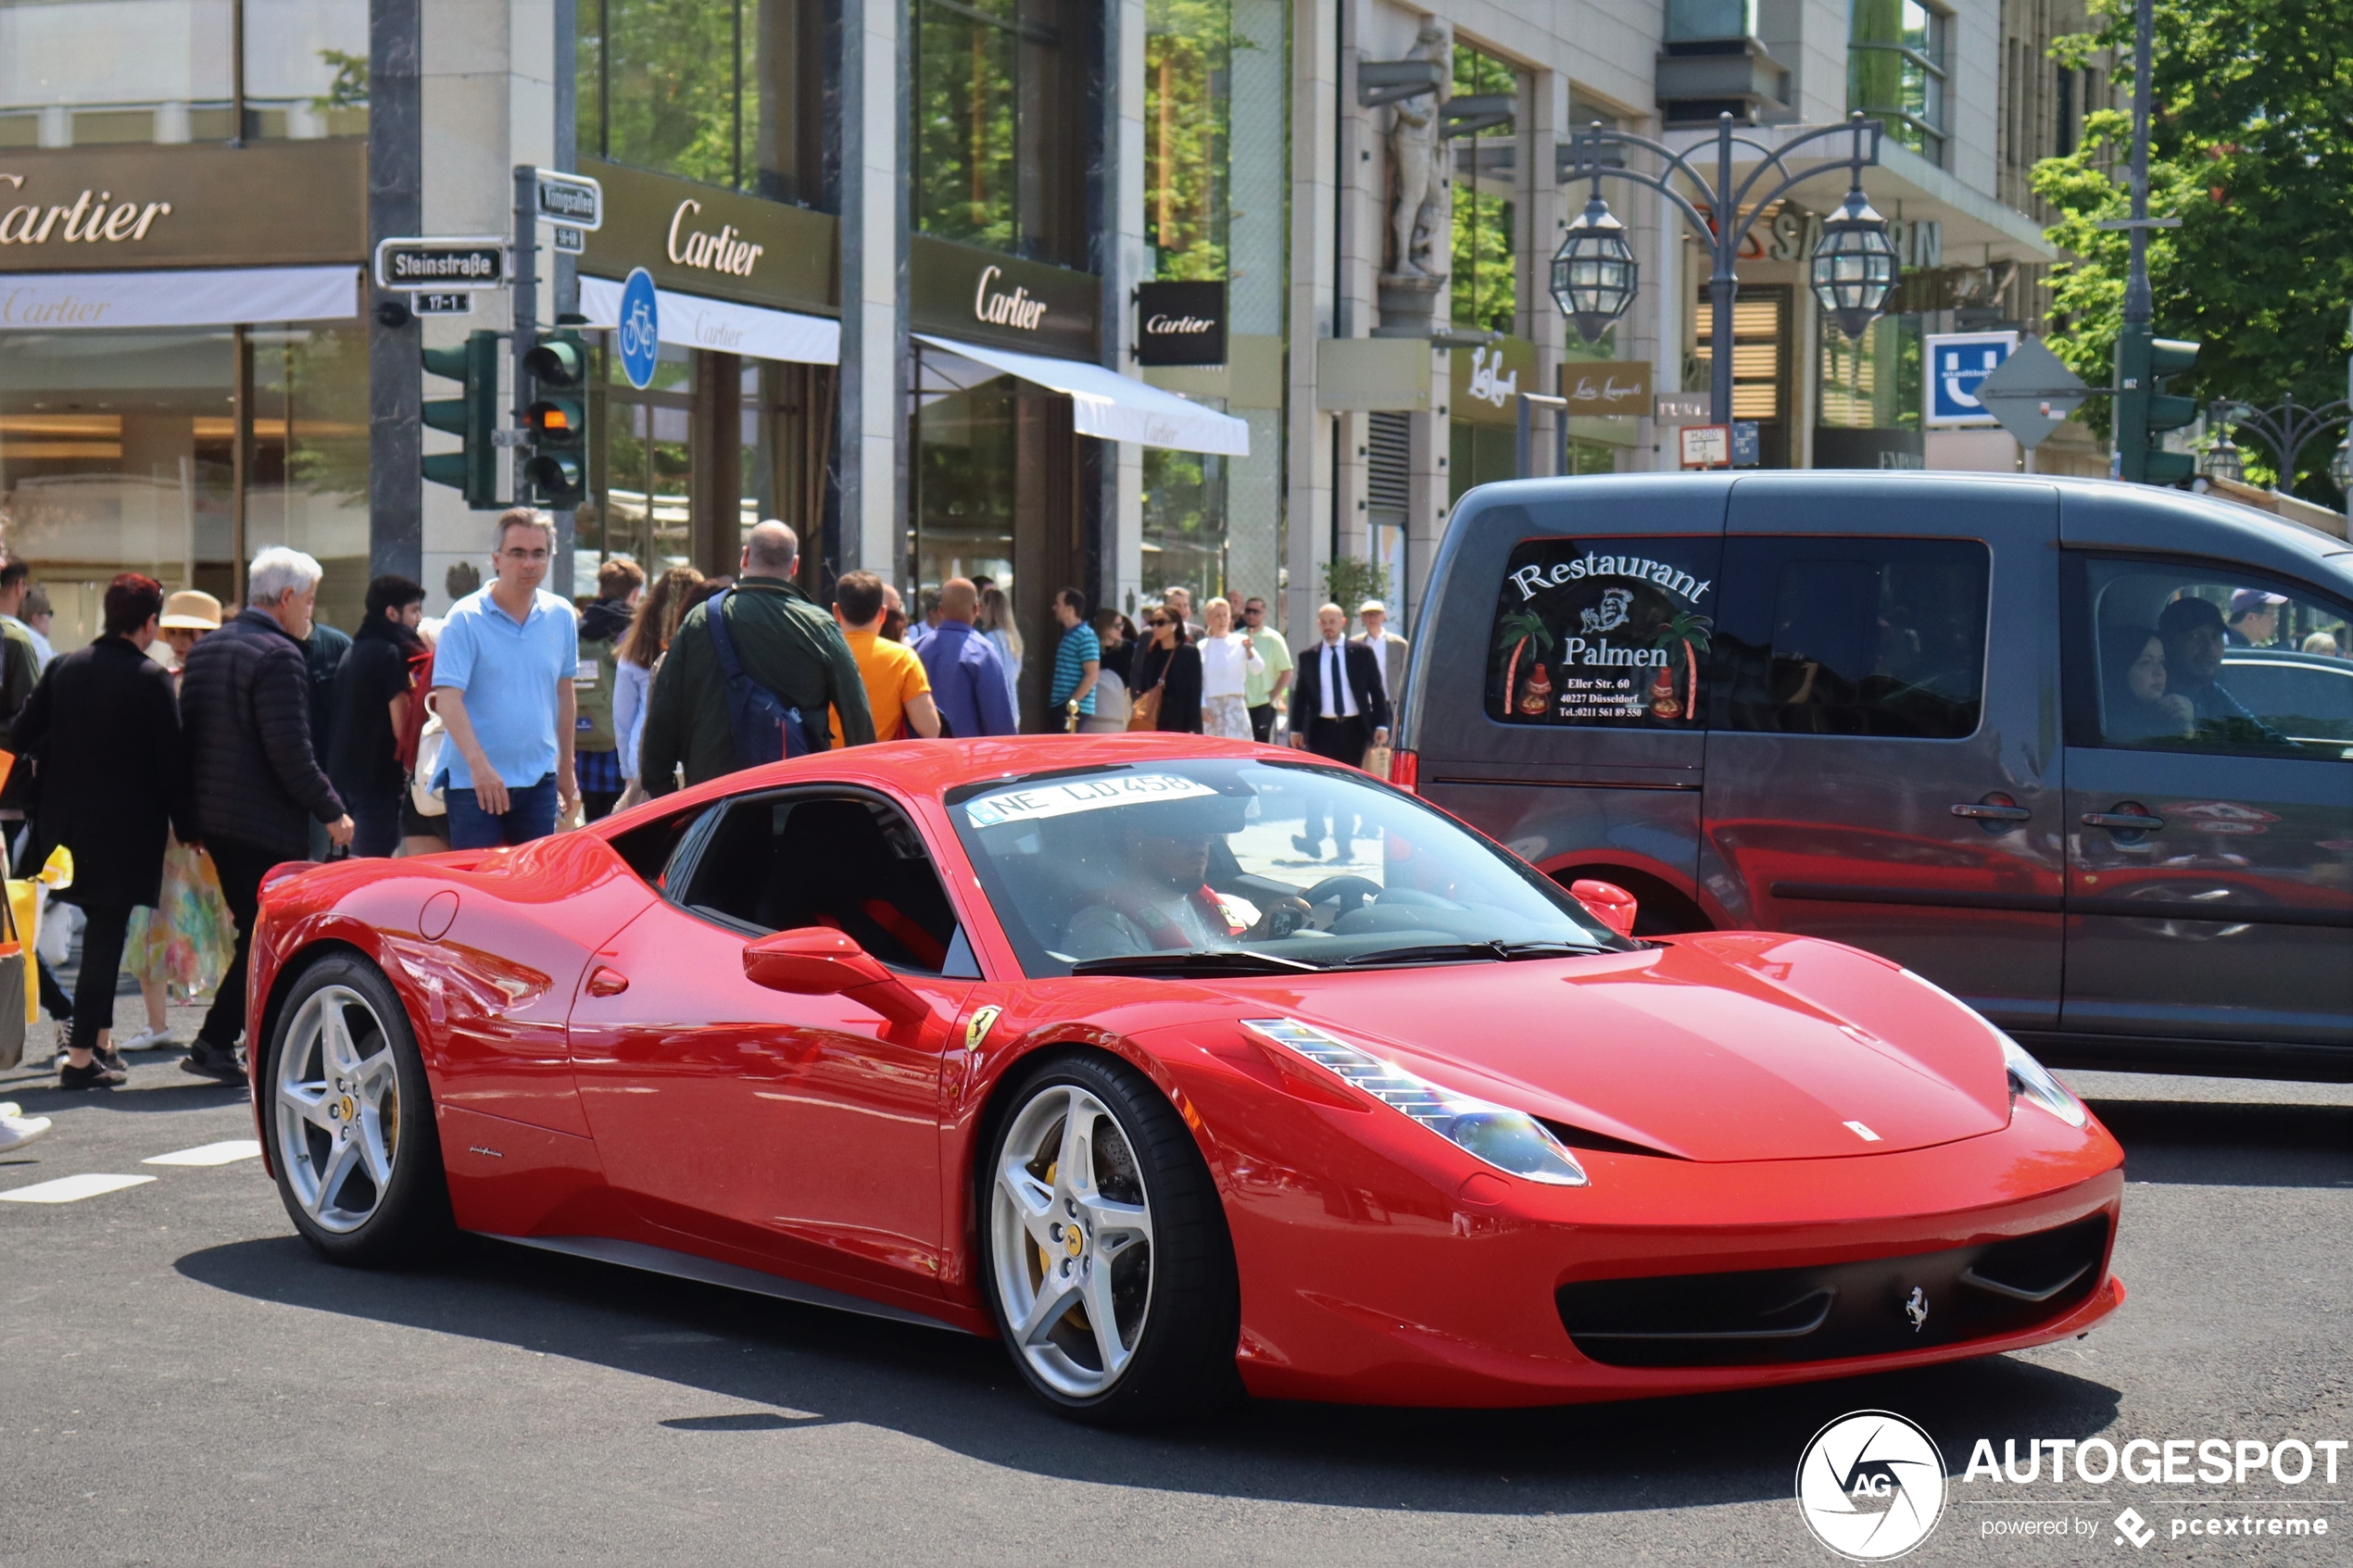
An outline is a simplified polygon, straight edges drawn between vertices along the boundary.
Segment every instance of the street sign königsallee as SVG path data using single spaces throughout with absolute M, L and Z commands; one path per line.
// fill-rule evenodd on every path
M 549 221 L 579 230 L 593 231 L 601 227 L 602 189 L 597 179 L 539 168 L 535 170 L 537 215 Z
M 2036 446 L 2064 421 L 2095 391 L 2070 369 L 2037 338 L 2024 338 L 1993 372 L 1976 383 L 1972 395 L 1976 402 L 2028 449 Z
M 507 242 L 499 236 L 388 238 L 379 243 L 374 256 L 377 286 L 393 292 L 506 287 Z

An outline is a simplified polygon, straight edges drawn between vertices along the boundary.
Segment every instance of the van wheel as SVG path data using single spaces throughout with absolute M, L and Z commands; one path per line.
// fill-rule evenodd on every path
M 446 1239 L 451 1229 L 448 1198 L 427 1076 L 404 1010 L 390 984 L 375 966 L 356 953 L 334 953 L 304 970 L 278 1011 L 261 1079 L 277 1180 L 285 1209 L 307 1242 L 332 1261 L 361 1267 L 411 1261 Z

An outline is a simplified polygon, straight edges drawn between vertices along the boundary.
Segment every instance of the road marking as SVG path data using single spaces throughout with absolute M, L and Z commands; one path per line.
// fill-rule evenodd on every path
M 240 1139 L 219 1142 L 145 1159 L 140 1162 L 150 1165 L 179 1166 L 218 1166 L 258 1157 L 261 1148 L 257 1140 Z
M 54 1204 L 72 1202 L 155 1181 L 154 1176 L 88 1173 L 57 1179 L 6 1192 L 0 1192 L 0 1201 Z

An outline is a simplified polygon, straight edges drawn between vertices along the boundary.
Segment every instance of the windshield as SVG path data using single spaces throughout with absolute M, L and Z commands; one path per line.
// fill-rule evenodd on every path
M 951 819 L 1029 975 L 1096 972 L 1229 972 L 1505 960 L 1627 947 L 1551 881 L 1409 797 L 1355 774 L 1320 767 L 1234 759 L 1190 759 L 1064 771 L 956 789 L 948 797 Z

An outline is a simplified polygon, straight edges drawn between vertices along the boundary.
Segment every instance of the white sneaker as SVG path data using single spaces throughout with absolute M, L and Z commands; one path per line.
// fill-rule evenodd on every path
M 145 1030 L 120 1042 L 115 1048 L 120 1052 L 156 1050 L 178 1047 L 182 1043 L 168 1028 L 160 1030 Z
M 52 1127 L 51 1119 L 44 1117 L 25 1118 L 10 1115 L 0 1118 L 0 1153 L 42 1137 Z

